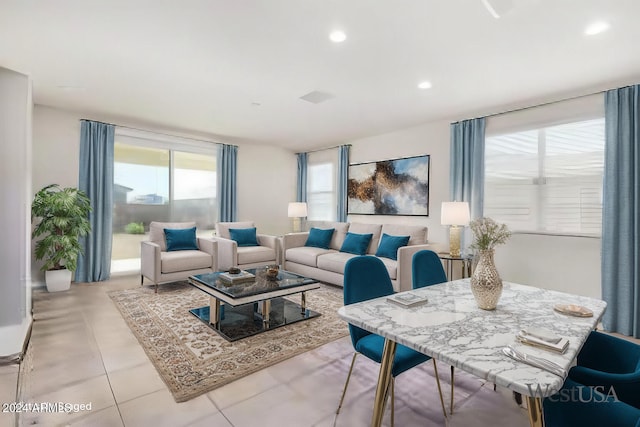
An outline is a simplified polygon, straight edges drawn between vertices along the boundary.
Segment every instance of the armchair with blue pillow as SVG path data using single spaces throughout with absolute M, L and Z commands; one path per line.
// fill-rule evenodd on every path
M 216 235 L 212 239 L 218 243 L 218 269 L 224 271 L 232 267 L 237 267 L 241 269 L 253 268 L 270 264 L 280 264 L 278 237 L 257 233 L 257 229 L 253 221 L 240 221 L 238 222 L 220 222 L 216 223 Z
M 177 223 L 159 222 L 151 222 L 149 228 L 149 240 L 141 242 L 141 285 L 144 285 L 144 277 L 154 283 L 156 293 L 160 284 L 184 280 L 193 275 L 213 272 L 217 270 L 217 243 L 211 239 L 196 237 L 196 227 L 195 222 L 181 222 Z

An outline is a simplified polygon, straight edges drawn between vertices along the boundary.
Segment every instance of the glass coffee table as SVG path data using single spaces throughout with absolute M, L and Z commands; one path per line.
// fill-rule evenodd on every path
M 222 272 L 207 273 L 189 277 L 189 283 L 209 295 L 210 299 L 209 306 L 191 309 L 191 313 L 208 325 L 228 341 L 234 341 L 289 324 L 319 316 L 319 313 L 306 308 L 306 292 L 321 287 L 316 280 L 280 269 L 276 278 L 270 279 L 266 273 L 266 267 L 245 270 L 255 275 L 255 280 L 236 284 L 230 284 L 219 277 Z M 300 304 L 282 297 L 301 293 Z

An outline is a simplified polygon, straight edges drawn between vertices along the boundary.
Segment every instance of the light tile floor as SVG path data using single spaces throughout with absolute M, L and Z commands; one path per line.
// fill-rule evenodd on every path
M 176 403 L 151 363 L 106 293 L 111 290 L 138 287 L 138 276 L 127 276 L 101 283 L 73 285 L 69 292 L 50 294 L 43 290 L 34 291 L 34 323 L 29 352 L 23 364 L 21 383 L 23 395 L 32 397 L 35 402 L 91 403 L 91 410 L 72 413 L 21 413 L 15 422 L 12 415 L 0 413 L 0 425 L 88 426 L 169 427 L 191 426 L 240 427 L 368 426 L 370 422 L 378 365 L 362 357 L 358 358 L 341 413 L 336 419 L 335 412 L 353 352 L 348 336 L 253 374 L 184 403 Z M 526 411 L 515 404 L 508 390 L 493 391 L 493 385 L 456 370 L 454 414 L 445 421 L 437 395 L 431 362 L 397 377 L 395 422 L 399 426 L 528 426 Z M 11 402 L 15 400 L 18 369 L 15 365 L 0 367 L 0 402 Z M 438 364 L 446 403 L 450 395 L 450 371 L 446 365 Z M 390 417 L 387 409 L 384 424 L 390 426 Z

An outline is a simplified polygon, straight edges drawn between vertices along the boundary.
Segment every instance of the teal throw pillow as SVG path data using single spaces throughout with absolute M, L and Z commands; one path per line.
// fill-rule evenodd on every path
M 408 244 L 410 236 L 394 236 L 383 233 L 382 237 L 375 255 L 378 257 L 383 257 L 388 258 L 393 260 L 397 260 L 397 252 L 399 248 Z
M 346 236 L 342 246 L 339 252 L 344 252 L 359 255 L 365 255 L 367 251 L 368 246 L 372 238 L 373 234 L 362 234 L 352 233 L 348 232 Z
M 236 241 L 238 246 L 240 247 L 259 246 L 257 239 L 256 230 L 256 226 L 251 228 L 239 229 L 229 229 L 230 236 L 232 240 Z
M 196 226 L 191 228 L 183 229 L 164 229 L 165 238 L 167 249 L 167 251 L 192 250 L 198 250 L 196 235 Z
M 328 229 L 311 228 L 305 244 L 305 246 L 310 247 L 316 247 L 325 249 L 329 249 L 330 242 L 334 232 L 334 228 Z

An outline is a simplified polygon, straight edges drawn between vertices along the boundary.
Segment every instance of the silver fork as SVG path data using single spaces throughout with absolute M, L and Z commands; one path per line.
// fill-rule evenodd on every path
M 503 348 L 503 353 L 508 356 L 514 359 L 538 368 L 545 370 L 566 379 L 567 374 L 566 370 L 559 365 L 551 361 L 524 353 L 509 345 L 509 346 Z

